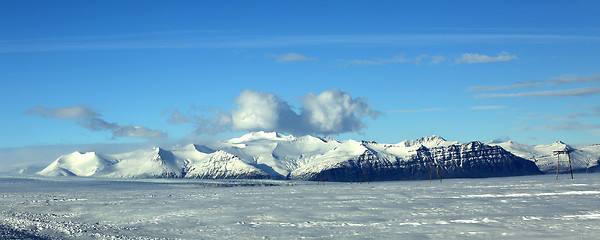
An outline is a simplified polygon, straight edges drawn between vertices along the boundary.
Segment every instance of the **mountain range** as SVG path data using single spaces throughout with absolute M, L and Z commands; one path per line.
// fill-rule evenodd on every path
M 240 137 L 207 145 L 178 145 L 167 148 L 152 148 L 117 154 L 105 154 L 93 152 L 75 152 L 61 156 L 37 174 L 45 176 L 68 176 L 130 178 L 186 178 L 209 179 L 280 179 L 326 181 L 372 181 L 428 179 L 439 174 L 444 178 L 463 178 L 513 176 L 556 172 L 557 157 L 559 161 L 559 171 L 568 173 L 569 167 L 566 155 L 554 156 L 554 151 L 569 150 L 574 172 L 589 172 L 600 171 L 598 164 L 600 160 L 600 145 L 593 145 L 577 148 L 558 142 L 548 145 L 529 146 L 510 141 L 499 143 L 484 143 L 476 141 L 467 143 L 448 141 L 438 136 L 425 137 L 414 140 L 407 140 L 394 144 L 382 144 L 371 141 L 339 140 L 329 137 L 323 138 L 306 135 L 299 137 L 272 132 L 252 132 Z

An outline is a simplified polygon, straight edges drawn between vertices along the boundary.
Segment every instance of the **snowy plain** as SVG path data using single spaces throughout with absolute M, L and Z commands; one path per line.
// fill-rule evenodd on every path
M 598 239 L 600 230 L 600 173 L 575 174 L 575 179 L 570 179 L 570 175 L 561 174 L 558 180 L 552 175 L 475 179 L 449 179 L 429 181 L 398 181 L 362 183 L 351 183 L 256 180 L 137 179 L 59 178 L 10 176 L 0 177 L 0 238 L 27 236 L 33 239 L 297 239 L 479 239 Z

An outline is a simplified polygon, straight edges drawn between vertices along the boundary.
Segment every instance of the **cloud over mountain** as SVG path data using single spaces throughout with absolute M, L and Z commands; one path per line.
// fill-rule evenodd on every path
M 302 97 L 303 103 L 302 111 L 301 115 L 303 120 L 310 126 L 309 132 L 322 133 L 329 133 L 333 134 L 338 133 L 357 131 L 365 127 L 363 123 L 360 119 L 365 115 L 374 119 L 378 116 L 379 112 L 372 110 L 368 104 L 367 99 L 361 98 L 353 98 L 347 93 L 343 92 L 338 89 L 333 89 L 317 94 L 310 93 Z
M 194 119 L 197 126 L 197 134 L 212 133 L 229 130 L 244 131 L 273 131 L 304 135 L 305 134 L 335 134 L 358 131 L 366 127 L 362 119 L 368 117 L 375 119 L 380 114 L 369 106 L 367 99 L 361 98 L 353 98 L 349 94 L 338 89 L 327 90 L 318 94 L 310 93 L 300 97 L 302 105 L 298 108 L 300 112 L 296 112 L 294 107 L 276 94 L 248 89 L 241 92 L 234 101 L 235 105 L 234 109 L 229 112 L 218 109 L 212 109 L 209 114 L 192 116 L 187 119 Z
M 243 91 L 235 100 L 236 106 L 238 107 L 231 112 L 231 118 L 232 128 L 235 130 L 251 131 L 268 130 L 289 131 L 294 128 L 294 124 L 299 122 L 299 117 L 286 102 L 272 93 L 266 93 L 248 89 Z

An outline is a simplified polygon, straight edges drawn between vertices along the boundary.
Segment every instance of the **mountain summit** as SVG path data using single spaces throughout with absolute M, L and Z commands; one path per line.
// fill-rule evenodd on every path
M 414 140 L 406 140 L 396 144 L 382 144 L 368 141 L 340 140 L 307 136 L 296 137 L 272 132 L 254 132 L 239 137 L 205 146 L 192 144 L 188 145 L 179 145 L 169 148 L 153 148 L 118 154 L 98 154 L 93 152 L 83 153 L 76 152 L 61 156 L 38 174 L 46 176 L 92 176 L 130 178 L 188 178 L 211 179 L 287 179 L 333 181 L 359 181 L 363 175 L 368 175 L 371 180 L 429 179 L 430 165 L 439 165 L 443 178 L 462 177 L 489 177 L 537 174 L 541 171 L 551 171 L 550 162 L 553 149 L 565 149 L 566 144 L 554 144 L 542 146 L 530 147 L 511 142 L 492 144 L 477 142 L 463 143 L 447 141 L 443 137 L 435 136 L 424 137 Z M 598 147 L 573 150 L 574 166 L 577 171 L 591 171 L 597 168 L 600 156 Z

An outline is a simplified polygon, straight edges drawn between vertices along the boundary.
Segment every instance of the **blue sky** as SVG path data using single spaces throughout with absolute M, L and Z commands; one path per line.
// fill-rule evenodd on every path
M 368 140 L 389 143 L 431 135 L 439 135 L 449 140 L 465 142 L 471 141 L 512 140 L 526 144 L 545 144 L 560 140 L 574 145 L 600 143 L 600 22 L 599 1 L 209 1 L 1 1 L 0 6 L 0 79 L 3 91 L 0 97 L 0 148 L 117 144 L 169 145 L 184 142 L 203 142 L 235 137 L 250 131 L 261 130 Z

